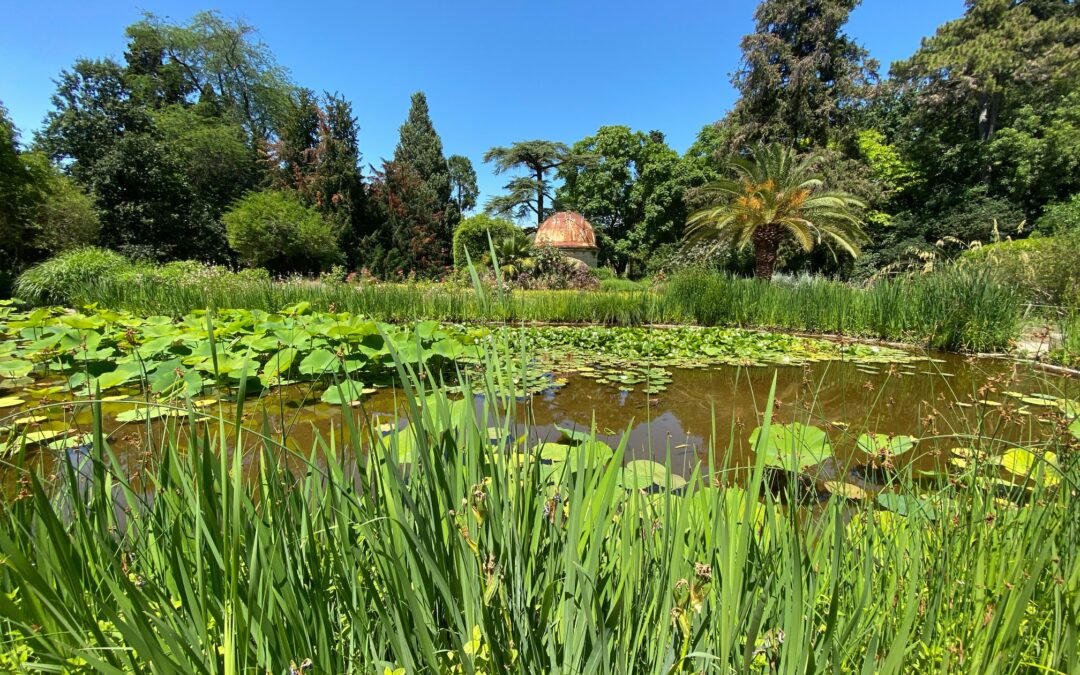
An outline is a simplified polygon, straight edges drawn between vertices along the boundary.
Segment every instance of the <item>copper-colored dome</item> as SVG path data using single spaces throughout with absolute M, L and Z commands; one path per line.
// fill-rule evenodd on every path
M 597 249 L 596 237 L 593 228 L 585 218 L 576 212 L 557 212 L 544 221 L 537 231 L 534 242 L 537 245 L 548 245 L 560 248 Z

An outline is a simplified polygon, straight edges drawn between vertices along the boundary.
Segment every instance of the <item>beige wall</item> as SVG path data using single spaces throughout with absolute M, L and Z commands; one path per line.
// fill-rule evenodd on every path
M 559 248 L 560 252 L 566 256 L 580 261 L 584 263 L 590 268 L 595 268 L 597 264 L 597 254 L 595 250 L 587 248 Z

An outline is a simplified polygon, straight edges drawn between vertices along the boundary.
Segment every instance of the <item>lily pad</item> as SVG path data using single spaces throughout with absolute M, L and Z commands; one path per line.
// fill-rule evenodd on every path
M 877 495 L 877 503 L 883 508 L 899 515 L 906 516 L 919 513 L 931 521 L 936 520 L 938 514 L 932 503 L 927 500 L 908 495 L 904 495 L 891 492 L 882 492 Z
M 374 389 L 365 388 L 362 383 L 351 381 L 353 380 L 346 380 L 331 385 L 322 395 L 320 399 L 322 402 L 333 405 L 350 404 L 359 400 L 367 393 L 373 393 Z
M 766 438 L 761 438 L 761 428 L 754 429 L 750 436 L 750 443 L 757 451 L 766 453 L 765 465 L 793 472 L 799 472 L 833 457 L 833 449 L 825 432 L 819 428 L 797 422 L 789 424 L 771 424 Z
M 1001 459 L 1001 465 L 1011 473 L 1019 477 L 1032 479 L 1048 487 L 1056 485 L 1060 482 L 1061 474 L 1056 454 L 1052 452 L 1038 453 L 1026 448 L 1014 448 L 1004 453 Z
M 550 462 L 562 462 L 566 461 L 571 449 L 569 445 L 563 443 L 543 442 L 534 447 L 534 451 L 543 461 Z
M 836 481 L 825 481 L 822 486 L 829 492 L 841 496 L 847 499 L 859 501 L 869 498 L 869 494 L 865 490 L 858 486 L 849 483 Z
M 24 399 L 13 396 L 9 396 L 0 398 L 0 408 L 4 408 L 15 407 L 21 405 L 25 403 Z
M 877 433 L 873 434 L 862 434 L 857 441 L 857 447 L 864 452 L 873 455 L 881 455 L 896 456 L 907 452 L 917 444 L 919 439 L 910 436 L 900 435 L 891 435 Z
M 678 489 L 685 486 L 686 481 L 681 477 L 671 473 L 663 464 L 650 460 L 634 460 L 624 465 L 621 476 L 621 481 L 624 488 L 632 490 L 648 489 L 654 486 L 665 488 L 670 481 L 671 489 Z
M 123 423 L 134 422 L 143 422 L 150 421 L 167 417 L 186 417 L 189 413 L 185 410 L 175 409 L 171 407 L 162 405 L 143 405 L 133 409 L 122 412 L 116 416 L 116 420 Z

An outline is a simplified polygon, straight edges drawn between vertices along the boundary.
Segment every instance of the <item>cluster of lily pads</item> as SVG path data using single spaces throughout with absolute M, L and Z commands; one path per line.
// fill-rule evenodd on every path
M 928 359 L 901 350 L 856 343 L 841 343 L 788 335 L 738 329 L 679 327 L 664 328 L 586 327 L 544 327 L 524 329 L 530 353 L 540 355 L 539 372 L 552 370 L 562 375 L 574 374 L 629 392 L 640 386 L 645 394 L 661 394 L 672 381 L 671 369 L 707 368 L 722 365 L 753 367 L 771 365 L 800 365 L 820 361 L 843 360 L 854 362 L 861 368 L 871 368 L 875 365 L 899 365 L 908 369 Z
M 1057 487 L 1062 475 L 1062 468 L 1055 452 L 1035 448 L 1004 446 L 995 450 L 984 450 L 967 447 L 952 448 L 947 457 L 949 469 L 916 471 L 919 477 L 945 477 L 953 481 L 976 482 L 1016 499 L 1037 485 L 1047 488 Z M 788 424 L 771 424 L 763 437 L 763 428 L 754 429 L 748 440 L 758 453 L 764 453 L 764 466 L 797 477 L 815 477 L 816 470 L 834 459 L 834 448 L 827 432 L 816 426 L 795 422 Z M 912 436 L 874 433 L 863 433 L 856 440 L 856 447 L 863 455 L 863 461 L 857 459 L 851 464 L 858 469 L 882 466 L 891 467 L 894 460 L 916 448 L 921 440 Z M 889 491 L 879 491 L 874 496 L 866 483 L 858 485 L 846 481 L 833 470 L 821 486 L 827 491 L 854 500 L 876 499 L 883 508 L 905 514 L 923 499 L 917 496 L 896 494 Z M 1080 418 L 1076 418 L 1074 402 L 1055 398 L 1071 423 L 1068 431 L 1080 442 Z
M 339 405 L 352 403 L 393 381 L 395 363 L 428 363 L 434 371 L 462 356 L 469 345 L 475 345 L 484 331 L 471 331 L 428 321 L 402 326 L 379 323 L 345 313 L 312 314 L 303 303 L 278 313 L 242 310 L 197 311 L 177 319 L 164 316 L 145 317 L 94 308 L 84 313 L 45 308 L 20 313 L 7 305 L 0 316 L 0 409 L 16 409 L 27 403 L 77 399 L 100 395 L 104 401 L 136 400 L 177 406 L 141 406 L 117 414 L 118 422 L 141 421 L 164 415 L 184 415 L 183 406 L 197 407 L 252 394 L 268 388 L 309 382 L 323 403 Z M 17 430 L 33 419 L 15 419 L 8 428 Z M 30 436 L 31 443 L 49 440 Z

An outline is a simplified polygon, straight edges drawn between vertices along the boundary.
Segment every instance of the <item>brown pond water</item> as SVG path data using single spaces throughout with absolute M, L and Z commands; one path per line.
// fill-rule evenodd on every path
M 875 374 L 863 366 L 837 361 L 785 367 L 673 369 L 671 386 L 661 394 L 648 396 L 640 391 L 626 392 L 571 373 L 564 386 L 517 402 L 519 430 L 526 429 L 534 441 L 558 441 L 562 433 L 555 426 L 588 430 L 595 419 L 598 438 L 614 446 L 623 432 L 628 432 L 627 459 L 671 459 L 674 472 L 687 473 L 713 446 L 716 465 L 745 466 L 753 458 L 747 437 L 761 421 L 774 372 L 777 378 L 774 419 L 782 424 L 796 420 L 827 429 L 842 465 L 857 452 L 854 439 L 863 431 L 914 436 L 923 439 L 905 459 L 922 466 L 941 466 L 934 458 L 944 450 L 965 444 L 964 436 L 975 433 L 1013 443 L 1033 444 L 1052 435 L 1060 418 L 1054 406 L 1021 402 L 1017 394 L 1044 394 L 1080 400 L 1080 379 L 1041 372 L 1032 364 L 1001 359 L 935 354 L 933 360 L 898 367 L 874 366 Z M 261 432 L 265 424 L 275 438 L 287 437 L 290 448 L 307 457 L 319 436 L 342 433 L 341 408 L 318 402 L 318 391 L 305 384 L 271 390 L 245 403 L 246 425 Z M 145 423 L 117 423 L 114 416 L 132 406 L 108 401 L 102 407 L 111 446 L 125 468 L 134 473 L 146 458 Z M 44 415 L 46 419 L 29 425 L 28 430 L 70 429 L 91 430 L 89 405 L 57 404 L 33 411 L 28 403 L 20 409 L 4 409 L 2 425 L 25 415 Z M 388 422 L 398 410 L 404 424 L 404 396 L 388 386 L 365 398 L 362 405 L 351 410 L 359 424 Z M 70 456 L 86 451 L 80 448 L 63 451 L 29 450 L 25 456 L 5 458 L 10 465 L 43 460 L 47 469 L 59 452 Z M 220 408 L 230 420 L 236 409 L 226 404 Z M 9 487 L 19 472 L 5 471 Z M 162 425 L 155 421 L 150 432 L 159 436 Z M 217 416 L 218 405 L 206 408 Z M 478 396 L 478 410 L 485 404 Z

